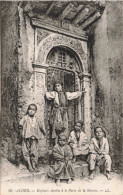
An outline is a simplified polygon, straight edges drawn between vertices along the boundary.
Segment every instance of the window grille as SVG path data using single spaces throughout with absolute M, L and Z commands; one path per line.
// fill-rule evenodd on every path
M 66 65 L 66 55 L 65 51 L 59 51 L 58 56 L 58 63 L 61 67 L 65 67 Z

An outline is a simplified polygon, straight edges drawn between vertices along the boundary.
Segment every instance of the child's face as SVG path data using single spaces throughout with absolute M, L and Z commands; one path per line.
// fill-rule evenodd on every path
M 64 146 L 66 143 L 66 139 L 60 138 L 59 141 L 60 146 Z
M 55 87 L 55 91 L 59 92 L 62 91 L 62 87 L 61 84 L 56 84 Z
M 75 131 L 79 132 L 81 129 L 81 124 L 80 123 L 76 123 L 75 126 Z
M 28 110 L 29 117 L 30 116 L 34 116 L 36 112 L 36 110 L 35 106 L 30 106 Z
M 99 139 L 105 136 L 104 135 L 104 134 L 101 128 L 97 128 L 96 130 L 96 134 L 95 132 L 97 138 Z

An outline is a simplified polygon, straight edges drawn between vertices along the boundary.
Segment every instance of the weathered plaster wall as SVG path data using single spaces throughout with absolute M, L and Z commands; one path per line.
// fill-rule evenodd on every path
M 37 100 L 37 93 L 42 95 L 42 90 L 43 80 L 45 78 L 36 75 L 33 69 L 32 65 L 34 61 L 35 49 L 35 29 L 31 26 L 30 21 L 30 19 L 27 14 L 23 12 L 23 8 L 20 6 L 18 6 L 19 16 L 19 35 L 20 35 L 18 53 L 19 57 L 19 80 L 18 99 L 18 115 L 19 119 L 23 117 L 26 114 L 27 110 L 29 104 L 34 103 L 37 105 L 37 112 L 36 114 L 39 119 L 43 122 L 45 122 L 41 119 L 43 119 L 42 114 L 44 114 L 44 110 L 41 110 L 41 106 L 37 103 L 36 98 Z M 47 153 L 47 148 L 46 141 L 42 133 L 42 138 L 39 142 L 39 157 L 44 157 Z M 42 100 L 42 96 L 40 98 L 42 105 L 44 102 L 44 95 L 43 98 L 43 102 Z M 36 91 L 36 87 L 38 84 L 38 91 Z M 37 82 L 37 78 L 39 81 L 41 82 Z
M 104 127 L 107 133 L 109 139 L 110 147 L 111 154 L 113 162 L 113 167 L 121 169 L 122 161 L 122 102 L 122 86 L 121 82 L 123 77 L 122 71 L 123 63 L 123 20 L 122 21 L 123 15 L 123 2 L 107 2 L 105 10 L 101 18 L 91 27 L 90 34 L 90 41 L 89 45 L 90 53 L 90 58 L 92 62 L 92 118 L 92 122 L 93 126 L 100 125 Z
M 2 12 L 2 19 L 1 24 L 2 33 L 1 31 L 2 39 L 2 98 L 2 126 L 1 124 L 2 134 L 2 155 L 9 159 L 10 161 L 18 163 L 22 157 L 21 150 L 21 144 L 19 134 L 18 124 L 21 118 L 26 114 L 27 108 L 30 103 L 35 103 L 35 77 L 32 65 L 34 58 L 34 30 L 30 24 L 30 21 L 28 17 L 23 11 L 19 3 L 13 2 L 1 2 Z M 39 148 L 39 156 L 44 156 L 46 152 L 46 141 L 43 136 Z M 39 106 L 37 110 L 40 110 Z
M 15 162 L 17 154 L 16 151 L 16 146 L 17 136 L 18 126 L 17 119 L 18 121 L 17 109 L 18 87 L 18 34 L 18 26 L 17 24 L 18 20 L 17 7 L 17 3 L 7 2 L 9 3 L 3 2 L 1 2 L 1 30 L 1 46 L 2 52 L 1 50 L 2 78 L 2 93 L 1 91 L 2 97 L 2 120 L 1 127 L 2 145 L 2 151 L 1 149 L 2 155 L 3 155 L 9 159 L 10 161 Z
M 23 10 L 24 9 L 19 6 L 18 7 L 19 20 L 18 23 L 19 27 L 18 31 L 19 35 L 18 57 L 19 61 L 19 77 L 18 102 L 18 110 L 19 118 L 23 118 L 21 117 L 26 113 L 28 105 L 31 103 L 34 103 L 34 76 L 32 64 L 34 56 L 34 29 L 31 27 L 29 18 L 28 17 L 26 14 L 24 14 Z

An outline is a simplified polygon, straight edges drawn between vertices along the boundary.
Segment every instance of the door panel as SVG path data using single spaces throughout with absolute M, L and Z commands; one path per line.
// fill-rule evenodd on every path
M 63 91 L 66 92 L 74 92 L 75 86 L 75 77 L 74 73 L 70 72 L 68 72 L 64 70 L 55 69 L 50 67 L 49 69 L 48 67 L 47 74 L 47 85 L 48 91 L 53 91 L 54 89 L 54 84 L 56 80 L 60 80 L 62 83 L 63 87 Z M 74 100 L 70 100 L 72 101 L 68 101 L 68 119 L 69 121 L 68 126 L 70 132 L 73 128 L 75 119 L 75 105 Z M 47 120 L 49 121 L 51 110 L 51 109 L 53 102 L 51 101 L 47 101 Z M 49 130 L 50 136 L 51 134 L 50 127 L 48 123 L 47 124 L 47 129 Z
M 70 49 L 63 47 L 54 47 L 49 53 L 47 57 L 47 61 L 46 62 L 49 66 L 49 68 L 47 70 L 47 87 L 48 91 L 53 91 L 54 89 L 54 85 L 55 81 L 60 80 L 61 84 L 62 83 L 64 93 L 65 92 L 73 92 L 77 90 L 80 90 L 80 83 L 79 81 L 79 86 L 75 79 L 79 77 L 74 75 L 77 75 L 81 72 L 80 67 L 80 65 L 76 59 L 76 56 L 70 50 Z M 81 108 L 80 100 L 77 99 L 75 100 L 68 101 L 68 128 L 69 132 L 73 129 L 75 122 L 79 118 L 81 118 L 77 116 L 79 115 L 78 110 L 78 106 Z M 46 101 L 46 119 L 45 123 L 49 133 L 49 140 L 51 143 L 51 128 L 49 124 L 49 120 L 51 111 L 51 109 L 53 102 L 51 101 Z

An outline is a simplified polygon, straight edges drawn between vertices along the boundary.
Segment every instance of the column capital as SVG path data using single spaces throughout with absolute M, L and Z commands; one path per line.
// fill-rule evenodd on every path
M 46 74 L 46 71 L 49 66 L 45 64 L 46 65 L 37 63 L 32 63 L 32 66 L 34 70 L 34 72 L 38 72 Z
M 91 74 L 87 73 L 80 73 L 79 75 L 78 73 L 78 78 L 79 76 L 80 80 L 89 79 L 90 81 L 91 77 Z

